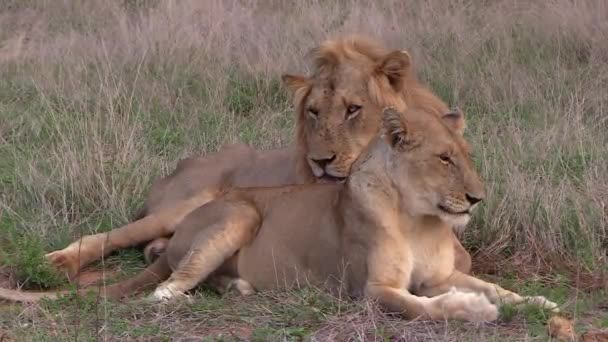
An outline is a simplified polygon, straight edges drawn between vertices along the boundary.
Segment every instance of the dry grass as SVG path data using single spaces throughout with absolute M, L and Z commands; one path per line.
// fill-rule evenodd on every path
M 547 318 L 541 311 L 530 311 L 526 314 L 489 324 L 480 324 L 452 321 L 429 322 L 420 320 L 406 321 L 395 316 L 387 315 L 373 303 L 348 301 L 329 296 L 316 290 L 307 289 L 287 292 L 263 292 L 247 298 L 230 296 L 223 298 L 204 291 L 196 293 L 192 302 L 181 301 L 160 305 L 142 302 L 120 303 L 103 303 L 93 297 L 86 299 L 65 298 L 57 301 L 22 307 L 0 307 L 0 327 L 5 325 L 17 340 L 102 340 L 106 341 L 127 340 L 163 341 L 176 340 L 199 340 L 203 337 L 220 341 L 301 341 L 304 337 L 314 341 L 529 341 L 546 341 L 544 322 Z M 582 330 L 588 329 L 588 323 Z
M 466 244 L 476 255 L 478 269 L 486 271 L 498 263 L 501 271 L 525 270 L 527 274 L 568 270 L 592 283 L 604 282 L 601 273 L 606 271 L 608 242 L 608 21 L 608 3 L 603 0 L 572 1 L 568 0 L 537 1 L 387 0 L 375 3 L 361 0 L 306 1 L 162 1 L 8 0 L 0 4 L 0 240 L 3 236 L 2 264 L 20 267 L 19 280 L 46 286 L 59 282 L 48 269 L 37 266 L 43 251 L 63 247 L 77 234 L 109 229 L 127 220 L 154 178 L 171 171 L 179 157 L 216 150 L 223 142 L 244 141 L 263 148 L 285 145 L 292 139 L 292 107 L 278 80 L 281 72 L 306 72 L 305 53 L 325 38 L 344 33 L 362 33 L 376 37 L 392 47 L 411 51 L 421 80 L 431 86 L 447 103 L 465 108 L 469 119 L 468 139 L 473 143 L 476 162 L 487 183 L 488 198 L 465 233 Z

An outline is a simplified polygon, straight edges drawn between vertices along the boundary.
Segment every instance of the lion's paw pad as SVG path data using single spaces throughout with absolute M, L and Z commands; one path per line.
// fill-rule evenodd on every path
M 58 270 L 64 271 L 68 273 L 68 277 L 72 277 L 77 274 L 80 268 L 77 255 L 76 257 L 71 252 L 64 250 L 60 250 L 58 251 L 52 252 L 45 255 L 45 259 Z
M 57 251 L 46 254 L 45 257 L 50 263 L 57 267 L 60 267 L 66 264 L 71 262 L 71 257 L 70 259 L 69 254 L 64 252 L 65 251 L 59 250 L 61 251 Z

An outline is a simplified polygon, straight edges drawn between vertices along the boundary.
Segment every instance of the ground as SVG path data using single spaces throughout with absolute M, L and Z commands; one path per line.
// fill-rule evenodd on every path
M 288 291 L 264 292 L 244 298 L 232 292 L 222 296 L 203 286 L 195 291 L 190 299 L 162 305 L 148 303 L 142 295 L 125 302 L 107 302 L 91 294 L 87 297 L 66 296 L 56 301 L 47 301 L 34 305 L 0 305 L 0 328 L 6 329 L 15 340 L 142 340 L 165 341 L 191 338 L 224 341 L 376 340 L 395 341 L 464 341 L 546 341 L 548 336 L 546 322 L 553 315 L 533 307 L 502 307 L 500 321 L 481 325 L 459 322 L 445 322 L 405 321 L 395 316 L 386 315 L 372 302 L 354 301 L 329 295 L 318 289 L 305 288 Z M 515 277 L 485 277 L 500 281 L 503 285 L 526 294 L 543 294 L 561 304 L 562 316 L 574 321 L 577 337 L 588 331 L 608 328 L 608 297 L 604 289 L 583 293 L 569 286 L 564 278 L 520 280 Z M 109 275 L 107 281 L 130 274 L 140 268 L 137 264 L 118 273 Z M 109 263 L 124 261 L 125 256 L 110 258 Z
M 608 114 L 608 26 L 604 25 L 608 4 L 603 0 L 555 0 L 548 2 L 429 0 L 368 2 L 363 0 L 311 1 L 184 1 L 177 2 L 122 0 L 100 2 L 37 0 L 11 0 L 0 3 L 0 276 L 0 286 L 45 289 L 67 286 L 66 279 L 42 261 L 44 253 L 63 247 L 82 234 L 109 230 L 127 222 L 144 198 L 154 178 L 171 172 L 180 158 L 215 151 L 224 143 L 245 142 L 263 149 L 288 145 L 293 135 L 293 108 L 279 78 L 282 73 L 306 73 L 306 51 L 328 37 L 344 33 L 363 33 L 377 38 L 392 48 L 410 51 L 418 78 L 450 105 L 462 107 L 467 116 L 466 138 L 471 142 L 475 163 L 487 185 L 487 197 L 462 235 L 465 247 L 474 254 L 475 273 L 522 292 L 542 292 L 562 305 L 580 332 L 607 327 L 605 289 L 608 270 Z M 544 314 L 531 310 L 504 309 L 500 323 L 475 327 L 468 324 L 408 322 L 382 315 L 372 303 L 357 303 L 328 297 L 321 292 L 303 289 L 287 293 L 266 293 L 245 300 L 201 290 L 192 303 L 157 306 L 135 302 L 107 303 L 102 301 L 65 299 L 36 306 L 0 304 L 0 342 L 4 332 L 18 340 L 98 339 L 162 340 L 162 336 L 215 336 L 232 331 L 237 339 L 298 339 L 302 336 L 343 340 L 472 340 L 547 339 Z M 124 250 L 94 267 L 119 279 L 143 267 L 140 250 Z M 95 280 L 99 274 L 89 273 L 83 284 Z

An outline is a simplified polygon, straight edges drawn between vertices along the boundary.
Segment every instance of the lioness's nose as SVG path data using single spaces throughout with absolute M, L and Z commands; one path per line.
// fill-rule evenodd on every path
M 315 163 L 317 165 L 322 169 L 325 169 L 325 166 L 334 161 L 336 157 L 334 153 L 330 158 L 319 159 L 315 159 L 311 158 L 311 161 Z
M 468 202 L 472 205 L 473 205 L 483 200 L 483 195 L 474 194 L 470 193 L 466 193 L 465 195 Z

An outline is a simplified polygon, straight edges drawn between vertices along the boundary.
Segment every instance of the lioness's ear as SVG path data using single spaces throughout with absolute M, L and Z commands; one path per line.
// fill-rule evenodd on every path
M 406 77 L 409 71 L 411 58 L 407 51 L 394 51 L 384 56 L 378 67 L 378 71 L 385 75 L 388 79 L 391 85 L 396 91 L 400 91 L 402 88 Z
M 444 122 L 451 129 L 459 135 L 463 135 L 466 125 L 463 111 L 457 107 L 456 107 L 451 110 L 443 115 L 442 118 Z
M 401 113 L 392 107 L 388 107 L 383 110 L 382 119 L 384 135 L 391 146 L 392 147 L 402 151 L 407 150 L 415 146 L 415 137 L 408 129 L 407 125 Z
M 292 94 L 292 95 L 296 94 L 300 91 L 309 87 L 311 82 L 309 78 L 305 76 L 285 74 L 281 76 L 282 81 Z

